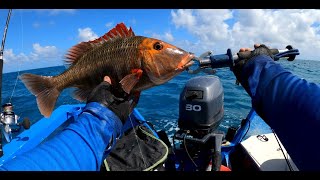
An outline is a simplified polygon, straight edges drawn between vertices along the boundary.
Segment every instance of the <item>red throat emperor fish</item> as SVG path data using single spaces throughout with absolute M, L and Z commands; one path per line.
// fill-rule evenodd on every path
M 111 30 L 95 40 L 80 43 L 71 47 L 65 56 L 65 61 L 70 65 L 65 71 L 58 75 L 54 76 L 44 76 L 27 73 L 23 74 L 19 77 L 31 93 L 36 96 L 37 104 L 41 114 L 46 117 L 50 116 L 55 106 L 59 94 L 66 88 L 75 87 L 73 97 L 80 101 L 86 101 L 90 93 L 99 83 L 103 81 L 104 76 L 110 76 L 112 87 L 120 92 L 129 94 L 138 93 L 146 89 L 163 84 L 182 72 L 193 63 L 192 59 L 194 55 L 182 49 L 161 40 L 135 35 L 131 28 L 127 28 L 124 23 L 119 23 Z

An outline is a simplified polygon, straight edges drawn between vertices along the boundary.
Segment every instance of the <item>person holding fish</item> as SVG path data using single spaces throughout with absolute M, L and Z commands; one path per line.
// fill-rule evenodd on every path
M 63 89 L 71 87 L 76 88 L 74 92 L 74 98 L 80 101 L 85 101 L 86 105 L 82 113 L 63 131 L 52 139 L 43 143 L 29 152 L 17 157 L 0 167 L 4 170 L 76 170 L 95 171 L 100 169 L 101 164 L 117 141 L 122 135 L 122 126 L 138 102 L 141 91 L 167 82 L 193 64 L 194 55 L 177 47 L 157 39 L 149 38 L 135 35 L 131 28 L 129 30 L 122 22 L 107 33 L 93 41 L 82 42 L 72 47 L 66 55 L 66 62 L 70 64 L 69 68 L 59 75 L 51 77 L 29 74 L 22 74 L 20 78 L 30 92 L 36 96 L 38 107 L 43 116 L 49 117 L 53 111 L 57 98 Z
M 193 55 L 179 48 L 159 40 L 134 35 L 131 29 L 127 29 L 124 24 L 118 24 L 115 28 L 96 40 L 87 42 L 83 42 L 71 48 L 66 57 L 71 64 L 70 68 L 58 76 L 50 77 L 39 76 L 30 74 L 24 74 L 20 77 L 29 90 L 37 97 L 37 101 L 40 112 L 46 117 L 50 116 L 59 93 L 66 87 L 76 87 L 75 98 L 86 102 L 86 106 L 81 114 L 59 134 L 28 152 L 17 156 L 0 167 L 1 170 L 33 171 L 100 171 L 102 162 L 122 135 L 122 127 L 129 115 L 137 104 L 141 91 L 166 82 L 192 65 Z M 245 58 L 234 66 L 233 71 L 237 79 L 245 89 L 252 99 L 252 106 L 263 119 L 275 130 L 286 149 L 300 170 L 320 170 L 320 165 L 316 162 L 320 161 L 319 147 L 306 148 L 298 143 L 314 145 L 314 141 L 317 136 L 317 131 L 320 127 L 320 86 L 310 83 L 293 75 L 273 61 L 273 56 L 265 45 L 256 45 L 254 50 L 243 48 L 239 51 L 251 51 L 251 55 Z M 307 156 L 313 154 L 312 159 Z

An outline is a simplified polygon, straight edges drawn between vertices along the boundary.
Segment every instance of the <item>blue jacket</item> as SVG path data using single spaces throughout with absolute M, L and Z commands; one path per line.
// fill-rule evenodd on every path
M 6 162 L 3 166 L 0 167 L 2 170 L 19 171 L 59 171 L 63 170 L 70 171 L 96 171 L 100 170 L 100 167 L 103 160 L 110 151 L 111 147 L 114 146 L 117 138 L 122 135 L 121 128 L 122 130 L 122 123 L 118 117 L 110 110 L 96 102 L 91 102 L 86 105 L 82 114 L 80 114 L 78 118 L 59 134 L 50 140 L 45 142 L 32 150 L 11 160 Z
M 317 131 L 320 131 L 320 88 L 319 84 L 308 82 L 304 79 L 298 77 L 281 67 L 278 63 L 273 61 L 270 57 L 262 55 L 254 58 L 245 65 L 243 70 L 242 77 L 244 79 L 248 79 L 248 89 L 245 89 L 252 98 L 252 106 L 256 111 L 276 133 L 292 159 L 300 170 L 320 170 L 320 146 L 317 140 L 320 136 Z

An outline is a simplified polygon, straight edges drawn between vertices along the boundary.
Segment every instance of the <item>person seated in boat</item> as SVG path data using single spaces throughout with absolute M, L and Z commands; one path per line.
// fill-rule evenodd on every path
M 317 144 L 317 132 L 320 128 L 320 88 L 317 84 L 308 82 L 294 75 L 273 61 L 273 56 L 265 45 L 256 45 L 250 56 L 236 64 L 233 71 L 237 79 L 252 99 L 252 106 L 256 111 L 275 131 L 288 152 L 295 163 L 300 170 L 320 170 L 320 164 L 318 163 L 320 159 L 319 147 Z M 72 170 L 99 171 L 103 161 L 122 134 L 121 129 L 132 109 L 130 101 L 117 98 L 111 93 L 110 86 L 110 79 L 105 76 L 105 81 L 98 85 L 92 93 L 82 113 L 68 126 L 59 134 L 28 152 L 17 156 L 0 167 L 3 170 L 17 170 L 21 171 L 28 170 L 47 170 L 51 171 L 58 170 Z M 246 51 L 251 49 L 243 48 L 239 51 Z

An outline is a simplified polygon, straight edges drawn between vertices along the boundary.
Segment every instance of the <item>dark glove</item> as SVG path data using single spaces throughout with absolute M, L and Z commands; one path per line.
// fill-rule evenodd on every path
M 244 65 L 248 63 L 253 57 L 260 55 L 265 55 L 270 56 L 273 60 L 274 58 L 274 56 L 268 47 L 263 44 L 262 44 L 258 47 L 254 49 L 256 50 L 250 51 L 241 52 L 237 53 L 240 59 L 241 59 L 233 68 L 233 72 L 237 79 L 237 81 L 241 83 L 241 85 L 245 87 L 247 84 L 246 79 L 242 79 L 242 72 Z
M 111 85 L 107 82 L 103 81 L 92 91 L 87 100 L 87 103 L 92 102 L 97 102 L 103 105 L 108 108 L 116 114 L 122 122 L 124 124 L 133 109 L 131 100 L 127 97 L 116 97 L 113 92 L 112 94 L 113 89 Z

